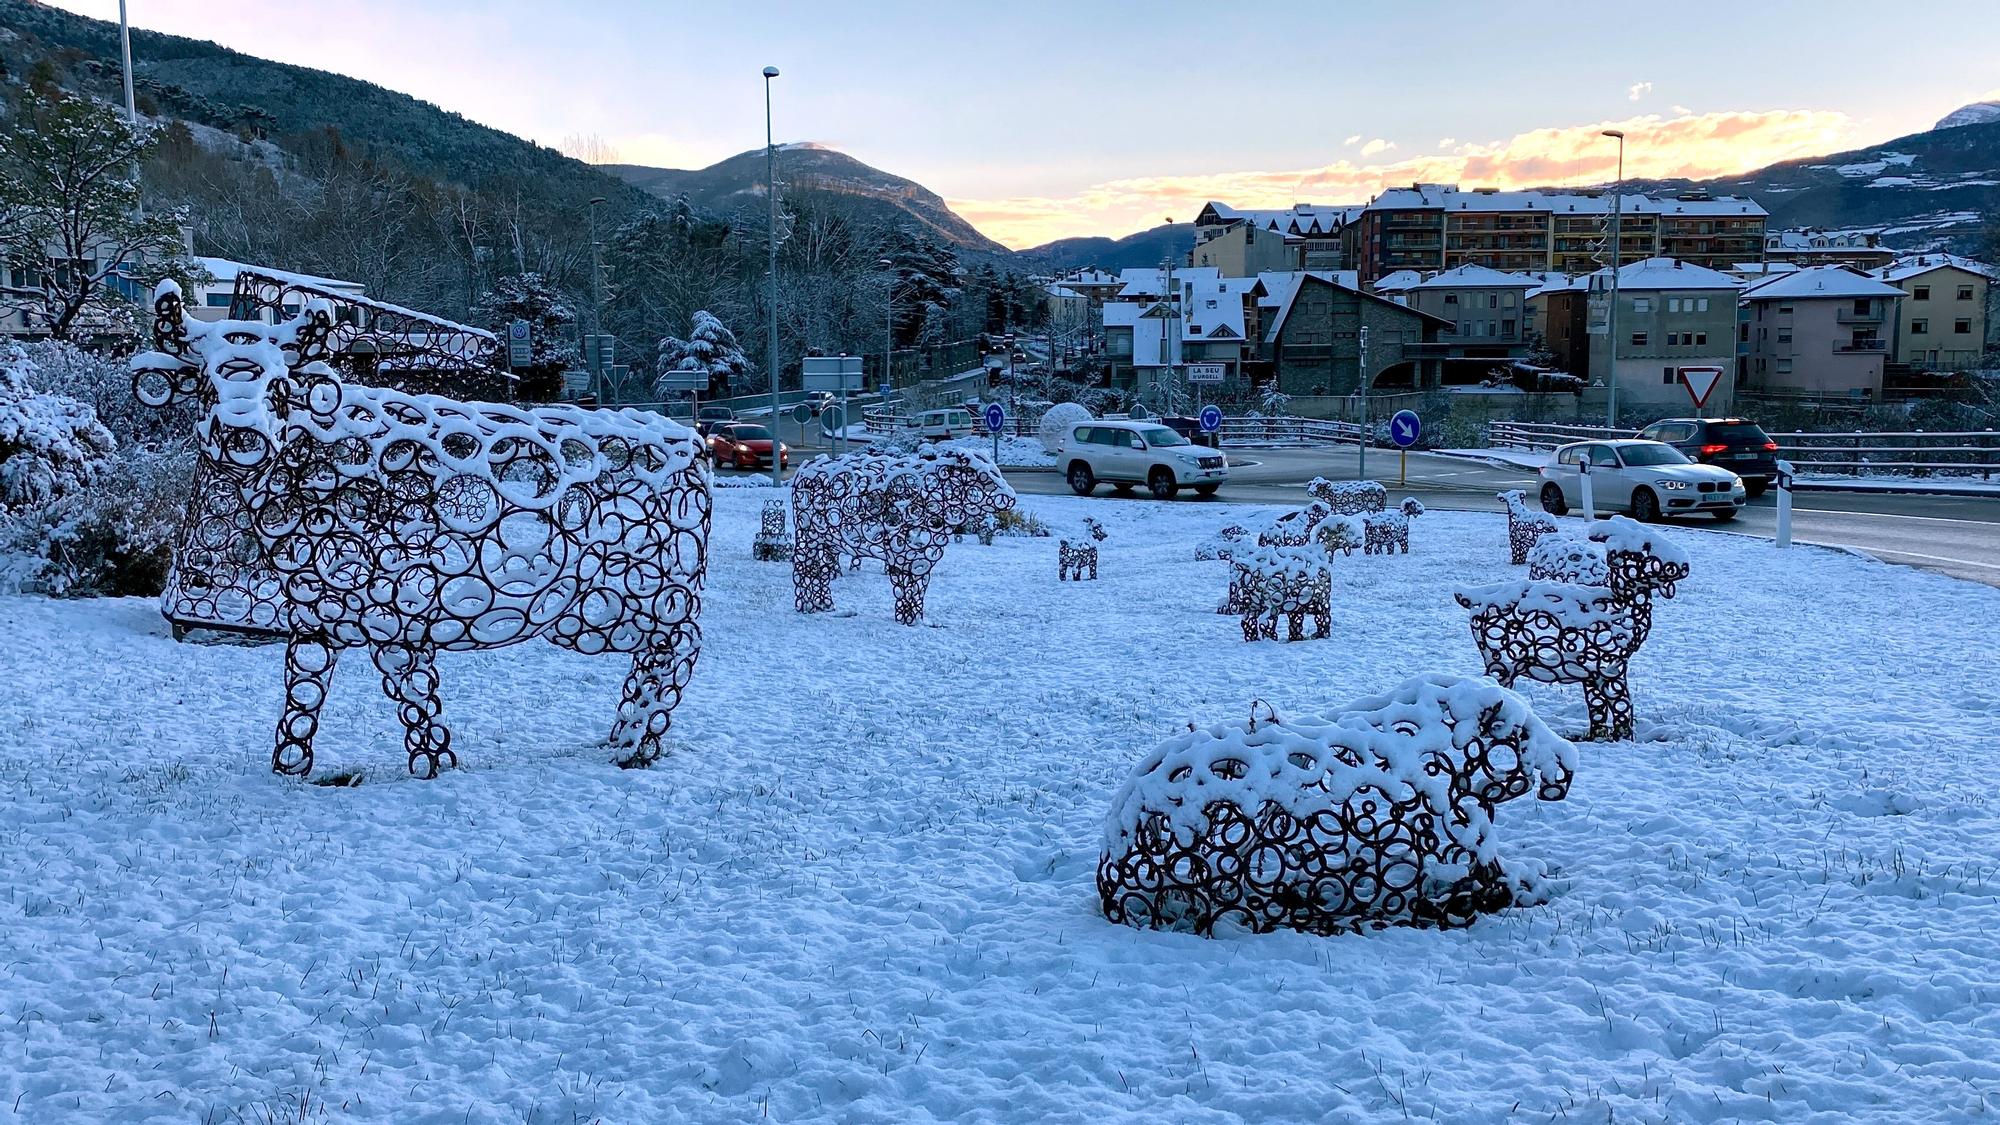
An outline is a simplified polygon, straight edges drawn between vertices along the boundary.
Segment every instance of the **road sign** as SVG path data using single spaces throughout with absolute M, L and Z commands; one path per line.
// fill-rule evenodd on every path
M 1189 364 L 1185 368 L 1189 382 L 1195 384 L 1221 384 L 1225 379 L 1227 368 L 1225 364 Z
M 1139 403 L 1134 403 L 1128 411 L 1127 414 L 1128 419 L 1136 421 L 1144 420 L 1150 416 L 1150 413 L 1144 405 Z
M 825 436 L 831 437 L 841 433 L 845 428 L 845 417 L 844 412 L 838 404 L 831 404 L 824 408 L 820 416 L 820 421 L 822 432 Z
M 863 388 L 861 356 L 805 356 L 802 361 L 803 389 L 809 391 L 859 391 Z
M 988 404 L 984 411 L 984 423 L 990 432 L 997 434 L 1004 428 L 1006 420 L 1005 410 L 998 402 Z
M 1391 417 L 1389 429 L 1392 442 L 1400 448 L 1406 449 L 1416 444 L 1421 432 L 1421 424 L 1419 416 L 1413 411 L 1404 408 Z
M 811 421 L 813 414 L 811 406 L 805 403 L 798 403 L 790 413 L 795 423 L 803 427 Z
M 1222 420 L 1222 413 L 1218 406 L 1211 404 L 1201 410 L 1198 421 L 1202 432 L 1211 433 L 1218 431 Z
M 707 371 L 700 369 L 683 369 L 677 368 L 661 374 L 655 383 L 655 388 L 662 391 L 683 390 L 706 391 L 709 384 L 709 377 Z
M 509 366 L 516 369 L 528 367 L 532 361 L 531 325 L 527 320 L 517 318 L 511 321 L 508 331 L 508 348 Z
M 1682 367 L 1678 369 L 1682 381 L 1686 387 L 1697 410 L 1702 408 L 1723 374 L 1723 369 L 1718 367 Z
M 585 365 L 592 372 L 601 372 L 614 365 L 616 354 L 616 337 L 608 334 L 588 334 L 583 337 Z

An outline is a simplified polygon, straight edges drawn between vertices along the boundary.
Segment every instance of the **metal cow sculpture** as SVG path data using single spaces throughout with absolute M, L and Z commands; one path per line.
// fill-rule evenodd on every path
M 272 760 L 280 774 L 309 774 L 318 719 L 340 653 L 366 647 L 404 724 L 410 772 L 427 777 L 457 763 L 440 711 L 435 652 L 502 647 L 538 636 L 580 653 L 630 653 L 633 662 L 611 737 L 623 766 L 655 761 L 697 657 L 710 509 L 709 479 L 693 432 L 656 415 L 550 407 L 522 409 L 346 384 L 327 362 L 332 316 L 318 303 L 275 325 L 252 320 L 205 323 L 185 316 L 180 289 L 168 281 L 155 292 L 156 351 L 133 358 L 135 394 L 151 406 L 191 399 L 203 409 L 196 490 L 183 526 L 178 561 L 180 590 L 248 588 L 266 618 L 248 626 L 286 636 L 286 699 Z M 208 565 L 228 571 L 212 581 L 199 572 Z
M 909 455 L 850 454 L 840 457 L 818 457 L 804 466 L 792 477 L 795 604 L 801 614 L 833 610 L 832 583 L 844 567 L 858 568 L 864 556 L 882 561 L 893 588 L 896 621 L 912 626 L 922 619 L 929 577 L 955 532 L 982 517 L 1014 506 L 1017 497 L 990 459 L 980 454 L 926 446 Z

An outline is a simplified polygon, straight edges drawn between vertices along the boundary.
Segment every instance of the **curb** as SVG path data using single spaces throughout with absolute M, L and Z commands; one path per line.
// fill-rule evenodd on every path
M 1983 489 L 1947 486 L 1905 487 L 1892 484 L 1859 487 L 1828 482 L 1803 482 L 1795 479 L 1793 485 L 1794 493 L 1815 492 L 1844 493 L 1852 495 L 1871 494 L 1935 496 L 1994 499 L 2000 501 L 2000 489 Z

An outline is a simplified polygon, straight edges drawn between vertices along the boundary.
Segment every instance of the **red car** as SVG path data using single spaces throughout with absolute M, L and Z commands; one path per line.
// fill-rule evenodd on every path
M 712 426 L 707 435 L 708 447 L 713 462 L 719 466 L 727 465 L 742 469 L 754 469 L 770 466 L 773 443 L 771 432 L 762 425 L 742 423 L 729 423 Z M 778 442 L 778 456 L 781 467 L 788 467 L 789 448 Z

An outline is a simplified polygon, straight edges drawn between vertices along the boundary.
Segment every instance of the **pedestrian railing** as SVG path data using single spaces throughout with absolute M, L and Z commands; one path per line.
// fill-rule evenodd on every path
M 1862 476 L 1871 473 L 1923 476 L 1943 474 L 1974 475 L 1987 480 L 2000 470 L 2000 430 L 1976 431 L 1917 431 L 1781 432 L 1769 434 L 1778 447 L 1777 456 L 1791 462 L 1798 473 Z M 1488 446 L 1541 452 L 1576 441 L 1634 437 L 1636 431 L 1593 426 L 1496 421 L 1488 425 Z
M 1224 418 L 1218 431 L 1221 442 L 1226 445 L 1249 445 L 1283 443 L 1314 444 L 1359 444 L 1363 430 L 1359 424 L 1339 421 L 1282 416 L 1239 416 Z

